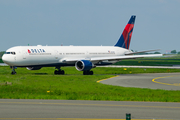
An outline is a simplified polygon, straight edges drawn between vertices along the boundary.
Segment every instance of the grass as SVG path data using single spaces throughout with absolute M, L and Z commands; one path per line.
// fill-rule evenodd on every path
M 97 100 L 120 101 L 147 101 L 170 102 L 180 102 L 180 91 L 155 90 L 147 89 L 134 88 L 130 88 L 115 86 L 101 84 L 96 82 L 96 81 L 107 78 L 115 76 L 115 74 L 127 74 L 131 72 L 133 73 L 162 72 L 180 72 L 180 70 L 176 69 L 171 69 L 170 71 L 167 69 L 152 69 L 132 68 L 128 68 L 125 70 L 122 68 L 97 68 L 93 69 L 95 75 L 91 76 L 87 75 L 87 76 L 82 75 L 82 72 L 77 71 L 74 67 L 67 67 L 61 68 L 66 71 L 65 75 L 53 75 L 54 68 L 43 68 L 37 71 L 33 71 L 25 70 L 25 68 L 17 68 L 17 75 L 10 75 L 10 71 L 9 67 L 5 66 L 0 66 L 0 98 L 19 99 L 50 99 L 73 100 Z M 7 81 L 12 83 L 12 85 L 2 85 Z

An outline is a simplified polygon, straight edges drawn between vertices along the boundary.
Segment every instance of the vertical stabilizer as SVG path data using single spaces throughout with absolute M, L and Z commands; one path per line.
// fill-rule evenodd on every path
M 134 16 L 131 16 L 131 17 L 123 32 L 120 37 L 118 41 L 115 46 L 122 47 L 128 49 L 129 49 L 130 44 L 133 30 L 136 16 L 132 15 Z

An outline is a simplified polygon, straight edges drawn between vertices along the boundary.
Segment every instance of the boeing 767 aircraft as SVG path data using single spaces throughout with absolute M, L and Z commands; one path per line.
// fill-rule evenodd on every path
M 162 56 L 162 54 L 140 55 L 133 55 L 136 53 L 141 53 L 139 52 L 132 52 L 129 48 L 133 30 L 136 16 L 131 16 L 131 17 L 122 34 L 117 42 L 114 46 L 44 46 L 40 45 L 34 46 L 19 46 L 13 47 L 8 49 L 4 55 L 3 54 L 2 60 L 12 68 L 12 70 L 11 74 L 16 74 L 15 68 L 18 67 L 27 67 L 28 70 L 38 70 L 42 68 L 43 67 L 55 67 L 57 70 L 54 71 L 54 74 L 65 74 L 64 70 L 59 69 L 64 66 L 75 66 L 75 68 L 79 71 L 83 71 L 83 75 L 93 75 L 93 71 L 91 71 L 91 69 L 97 67 L 95 66 L 104 65 L 109 65 L 117 62 L 124 59 L 130 59 L 148 57 Z M 144 52 L 149 52 L 147 51 L 141 51 Z

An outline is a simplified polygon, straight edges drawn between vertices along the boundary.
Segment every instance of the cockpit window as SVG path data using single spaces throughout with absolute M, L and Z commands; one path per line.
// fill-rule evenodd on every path
M 15 52 L 11 52 L 11 54 L 15 55 L 16 53 Z
M 5 54 L 10 54 L 15 55 L 17 53 L 13 52 L 5 52 Z
M 10 52 L 5 52 L 5 54 L 10 54 Z

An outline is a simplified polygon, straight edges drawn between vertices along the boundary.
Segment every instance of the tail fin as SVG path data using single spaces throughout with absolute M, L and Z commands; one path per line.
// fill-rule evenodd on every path
M 134 26 L 136 16 L 131 16 L 131 17 L 123 32 L 120 37 L 118 41 L 115 46 L 122 47 L 128 49 L 129 49 L 131 39 Z

